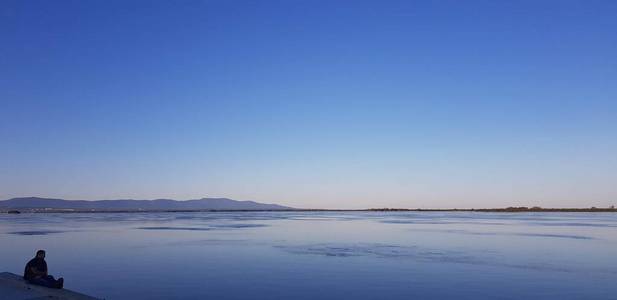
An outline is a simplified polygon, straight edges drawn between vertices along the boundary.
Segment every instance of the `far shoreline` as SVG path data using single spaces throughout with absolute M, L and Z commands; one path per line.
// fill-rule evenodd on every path
M 569 212 L 583 212 L 587 213 L 608 212 L 617 212 L 617 209 L 613 207 L 607 208 L 598 208 L 594 207 L 588 208 L 566 208 L 514 207 L 507 208 L 457 209 L 458 208 L 446 209 L 426 209 L 416 208 L 412 209 L 400 208 L 380 208 L 358 209 L 260 209 L 224 209 L 220 210 L 214 209 L 189 209 L 185 210 L 167 209 L 158 210 L 154 209 L 128 209 L 124 210 L 86 209 L 72 209 L 42 208 L 22 208 L 0 209 L 0 213 L 12 214 L 31 213 L 176 213 L 199 212 L 209 212 L 213 213 L 218 212 L 477 212 L 500 213 L 527 213 L 546 212 L 550 213 Z

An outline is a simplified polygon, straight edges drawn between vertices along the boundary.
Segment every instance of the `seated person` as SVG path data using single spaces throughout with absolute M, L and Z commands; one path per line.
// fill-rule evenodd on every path
M 64 279 L 60 277 L 57 281 L 53 276 L 48 275 L 47 270 L 47 265 L 45 259 L 45 250 L 38 250 L 35 257 L 28 262 L 25 268 L 23 278 L 32 284 L 39 285 L 51 288 L 63 288 Z

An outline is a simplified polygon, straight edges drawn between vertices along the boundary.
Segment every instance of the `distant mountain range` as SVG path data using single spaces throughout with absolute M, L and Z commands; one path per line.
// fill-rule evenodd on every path
M 23 197 L 0 201 L 0 208 L 9 209 L 58 209 L 93 210 L 288 210 L 294 208 L 273 204 L 267 204 L 250 201 L 241 201 L 224 198 L 206 198 L 180 201 L 169 199 L 143 200 L 124 199 L 116 200 L 72 200 L 32 197 Z

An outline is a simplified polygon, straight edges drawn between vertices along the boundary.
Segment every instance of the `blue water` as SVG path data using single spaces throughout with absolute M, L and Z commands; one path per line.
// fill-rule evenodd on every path
M 46 249 L 50 274 L 66 277 L 65 287 L 107 299 L 434 299 L 617 299 L 617 213 L 556 213 L 386 212 L 239 212 L 235 213 L 142 213 L 42 214 L 0 215 L 0 271 L 20 272 L 37 249 Z

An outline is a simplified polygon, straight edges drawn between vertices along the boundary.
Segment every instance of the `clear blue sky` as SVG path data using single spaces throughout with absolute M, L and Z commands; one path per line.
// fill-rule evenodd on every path
M 47 196 L 74 199 L 227 197 L 315 208 L 412 207 L 498 207 L 514 205 L 535 205 L 556 207 L 617 205 L 617 1 L 126 1 L 9 1 L 0 6 L 0 199 L 21 196 Z

